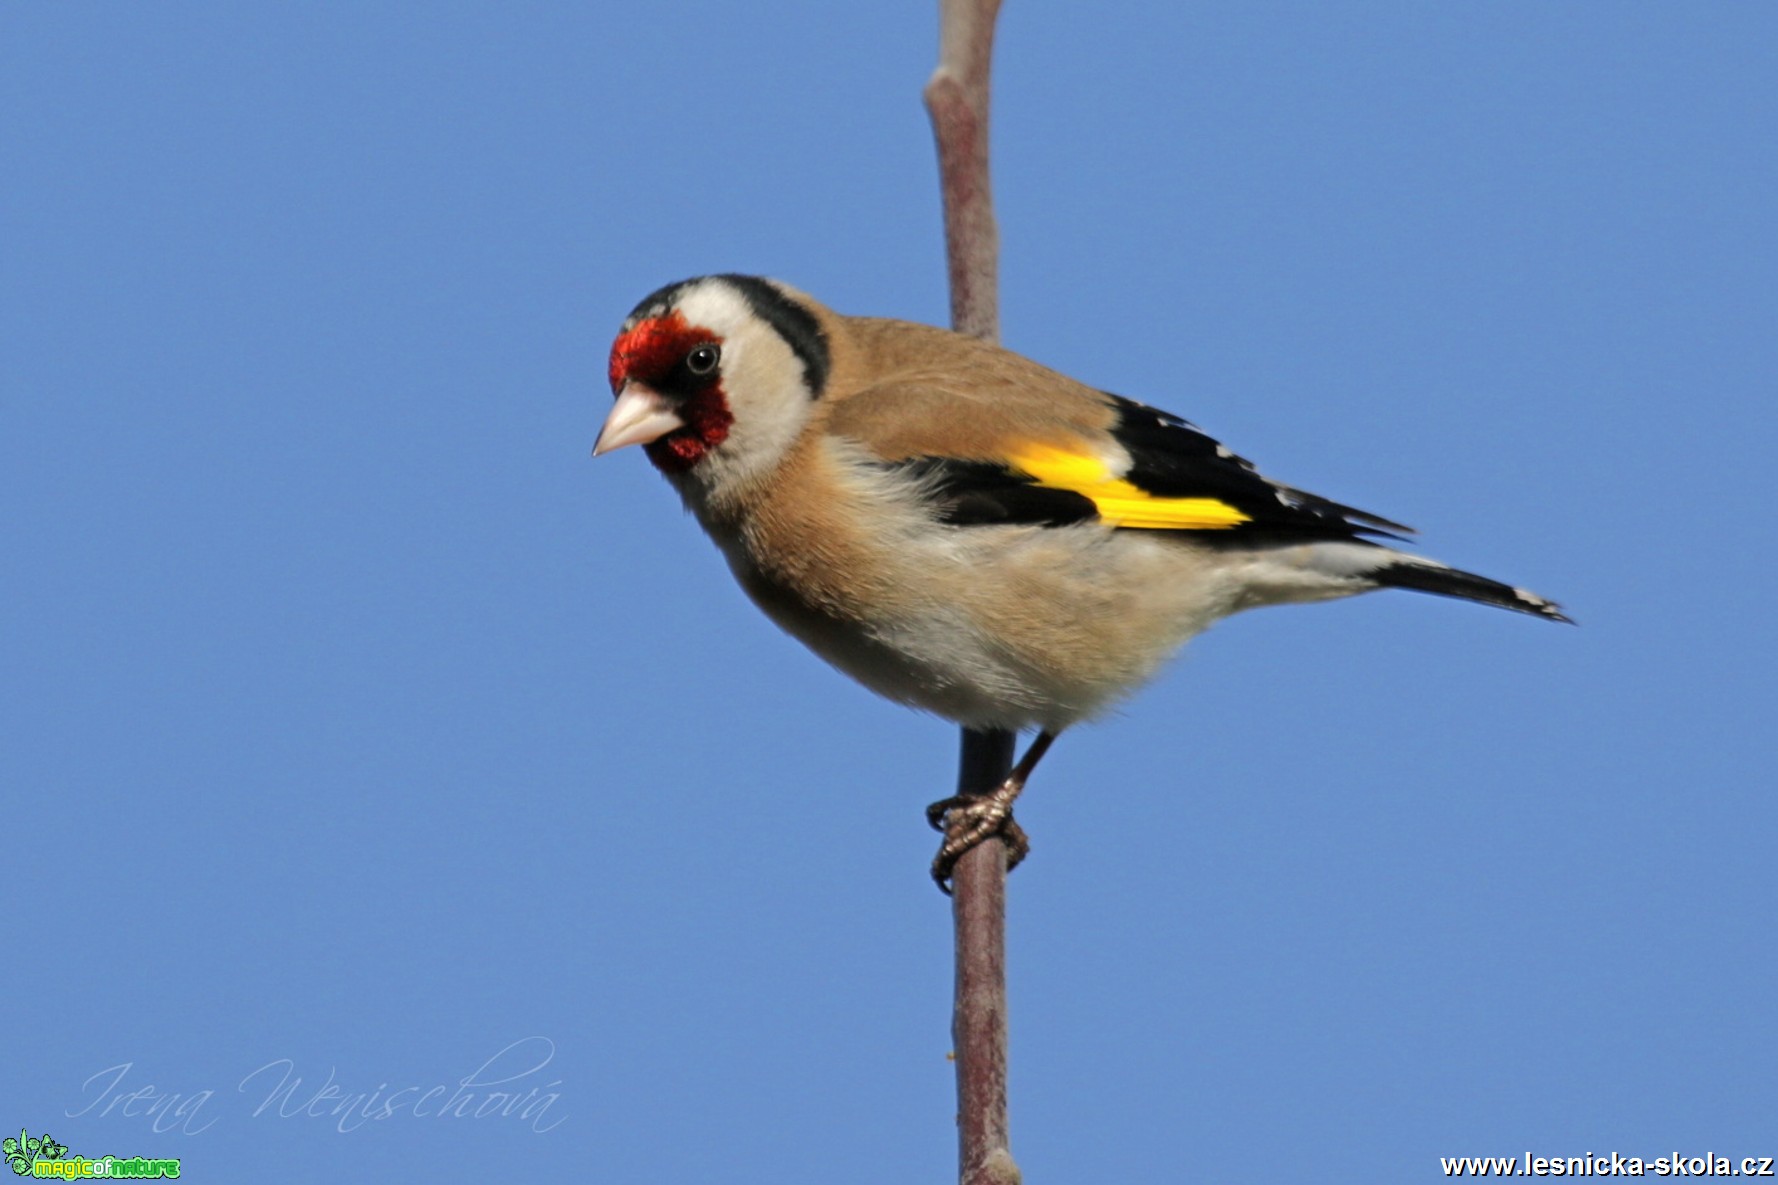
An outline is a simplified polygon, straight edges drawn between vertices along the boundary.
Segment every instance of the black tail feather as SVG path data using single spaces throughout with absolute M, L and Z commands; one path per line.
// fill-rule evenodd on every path
M 1573 624 L 1572 619 L 1563 614 L 1557 604 L 1528 591 L 1470 573 L 1441 566 L 1404 561 L 1390 564 L 1365 574 L 1381 586 L 1408 589 L 1484 603 L 1557 621 Z

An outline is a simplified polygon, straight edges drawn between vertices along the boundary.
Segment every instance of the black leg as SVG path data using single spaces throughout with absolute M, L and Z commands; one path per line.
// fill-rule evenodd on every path
M 950 872 L 961 855 L 990 836 L 1000 835 L 1008 846 L 1008 869 L 1016 866 L 1029 851 L 1028 838 L 1012 817 L 1012 807 L 1033 771 L 1056 739 L 1056 734 L 1044 729 L 1039 733 L 1003 783 L 990 794 L 983 796 L 958 796 L 931 804 L 926 811 L 929 824 L 947 836 L 932 864 L 932 877 L 948 895 Z

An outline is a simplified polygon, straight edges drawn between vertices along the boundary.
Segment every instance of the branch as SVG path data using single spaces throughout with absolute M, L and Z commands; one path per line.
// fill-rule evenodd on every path
M 1018 1185 L 1022 1177 L 1011 1155 L 1007 1092 L 1008 1044 L 1005 939 L 1007 848 L 996 834 L 962 855 L 952 873 L 955 962 L 955 979 L 952 1033 L 957 1075 L 960 1185 Z M 1013 759 L 1015 735 L 1006 731 L 965 731 L 962 737 L 957 793 L 983 795 L 995 790 L 1004 779 Z
M 988 161 L 989 79 L 993 32 L 1001 0 L 940 0 L 941 43 L 939 65 L 925 87 L 924 96 L 936 138 L 945 214 L 946 240 L 953 328 L 960 332 L 997 342 L 999 335 L 997 287 L 998 237 L 992 206 Z
M 953 329 L 995 342 L 999 336 L 997 281 L 998 237 L 993 213 L 988 164 L 989 88 L 992 36 L 1001 0 L 940 0 L 940 60 L 923 93 L 937 143 L 944 212 Z M 959 1178 L 961 1185 L 1018 1185 L 1022 1177 L 1010 1153 L 1007 1096 L 1007 1023 L 1005 969 L 1005 895 L 1007 848 L 996 835 L 962 855 L 952 874 L 956 966 L 953 1023 L 958 1092 Z M 957 794 L 982 796 L 998 788 L 1012 765 L 1015 738 L 1011 732 L 963 730 Z

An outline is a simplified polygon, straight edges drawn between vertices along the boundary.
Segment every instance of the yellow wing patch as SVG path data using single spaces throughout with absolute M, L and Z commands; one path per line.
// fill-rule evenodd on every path
M 1216 498 L 1157 497 L 1112 474 L 1103 459 L 1091 453 L 1030 441 L 1014 448 L 1008 458 L 1011 464 L 1031 476 L 1042 486 L 1074 491 L 1092 500 L 1101 518 L 1113 526 L 1142 529 L 1227 530 L 1251 520 L 1251 516 Z

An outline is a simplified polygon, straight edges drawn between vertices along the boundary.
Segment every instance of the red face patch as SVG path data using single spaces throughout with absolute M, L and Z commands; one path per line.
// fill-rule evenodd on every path
M 664 472 L 681 473 L 689 470 L 726 439 L 733 421 L 718 374 L 696 379 L 684 368 L 686 356 L 699 345 L 722 343 L 711 331 L 692 326 L 677 309 L 662 316 L 649 318 L 619 336 L 613 345 L 609 363 L 609 381 L 615 394 L 629 380 L 648 386 L 672 401 L 674 410 L 686 425 L 644 446 L 652 462 Z
M 681 473 L 691 470 L 712 449 L 719 445 L 727 438 L 733 418 L 728 410 L 719 385 L 714 385 L 712 389 L 688 400 L 678 409 L 687 425 L 645 445 L 644 450 L 652 462 L 664 472 Z
M 690 325 L 679 311 L 675 310 L 663 316 L 645 320 L 617 338 L 612 347 L 609 364 L 609 380 L 614 394 L 625 380 L 634 379 L 650 386 L 659 386 L 694 346 L 715 341 L 715 335 Z

